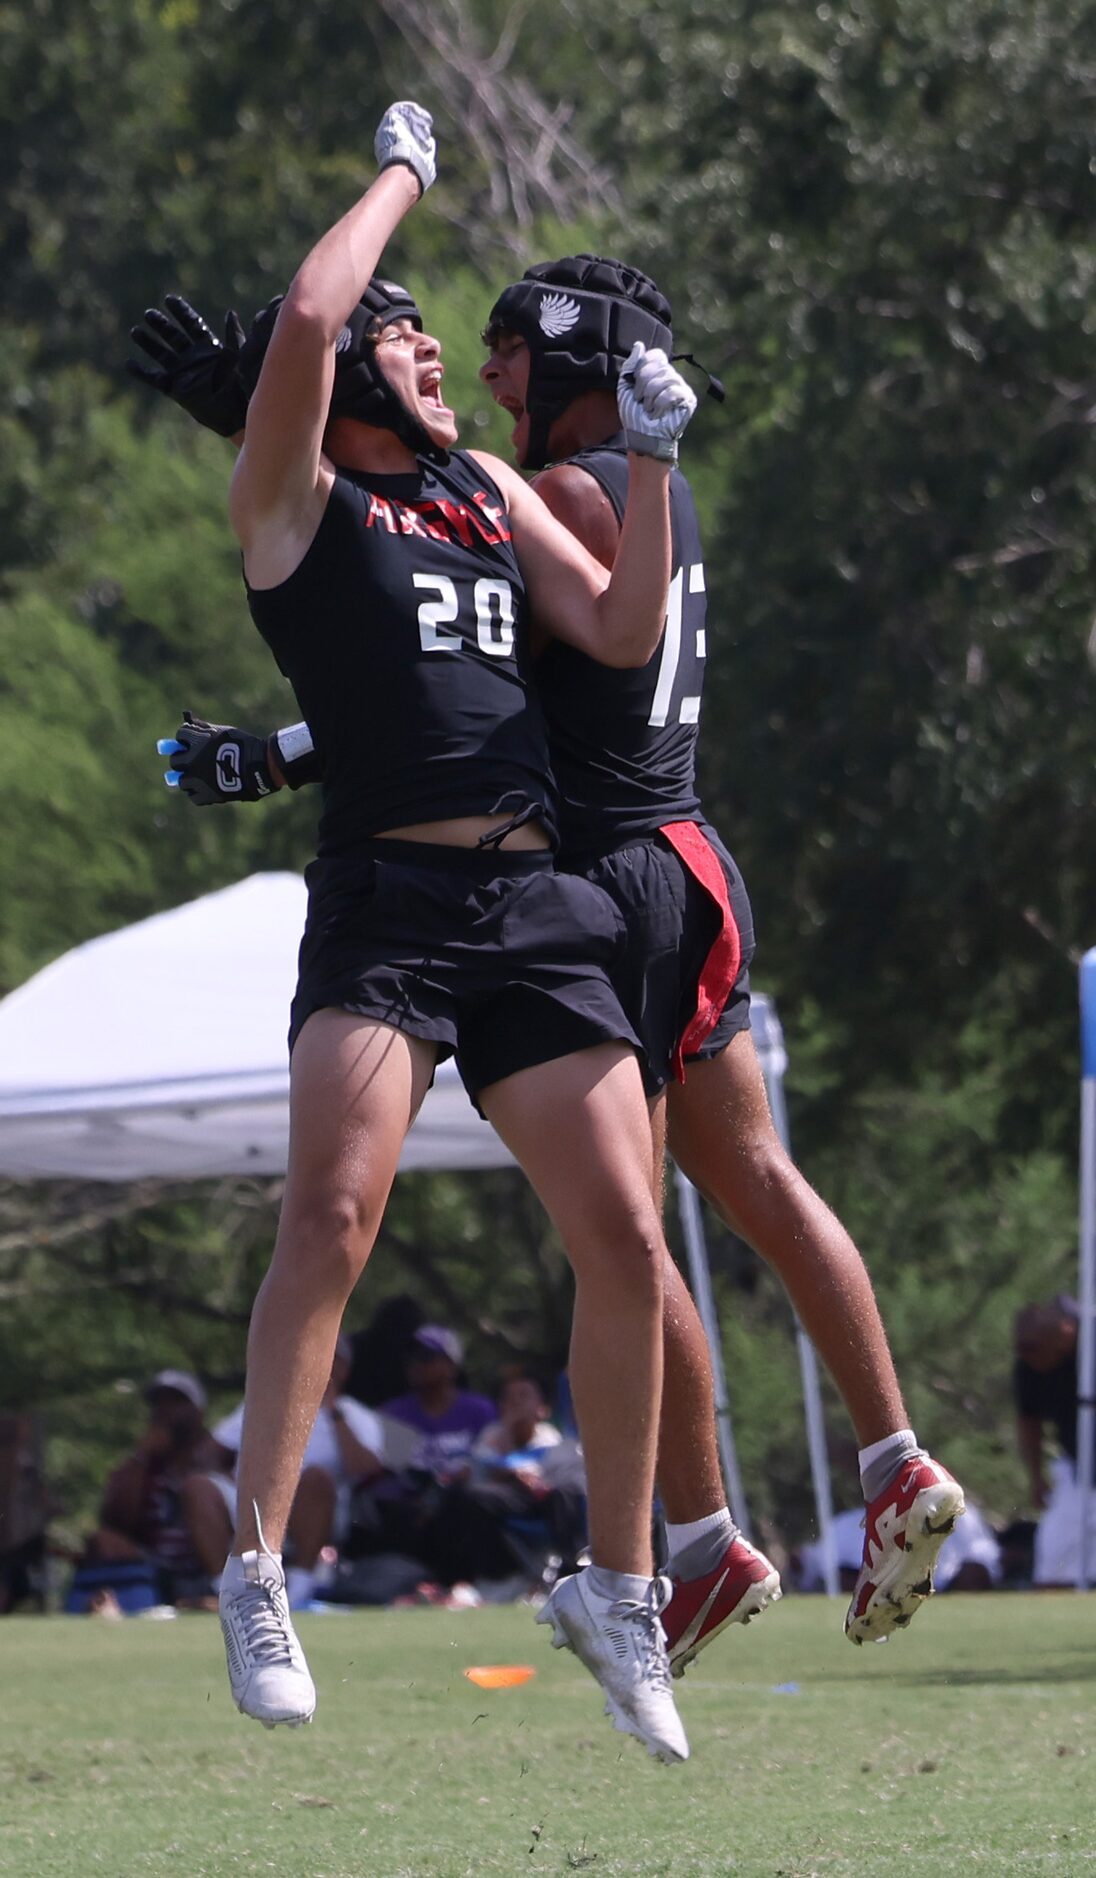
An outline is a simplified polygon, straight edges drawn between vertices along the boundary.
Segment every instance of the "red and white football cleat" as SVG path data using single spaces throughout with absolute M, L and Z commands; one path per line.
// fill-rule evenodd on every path
M 947 1470 L 926 1456 L 909 1459 L 892 1483 L 866 1509 L 863 1561 L 845 1621 L 845 1633 L 855 1644 L 886 1639 L 893 1630 L 906 1627 L 922 1602 L 933 1593 L 933 1571 L 939 1550 L 966 1508 L 962 1489 Z
M 682 1580 L 673 1573 L 672 1562 L 668 1568 L 673 1594 L 662 1615 L 672 1675 L 678 1679 L 697 1655 L 729 1625 L 748 1621 L 782 1596 L 779 1574 L 770 1560 L 741 1536 L 734 1538 L 713 1570 L 695 1579 Z

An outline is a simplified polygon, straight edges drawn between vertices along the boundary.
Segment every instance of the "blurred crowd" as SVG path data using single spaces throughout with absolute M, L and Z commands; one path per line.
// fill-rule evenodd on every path
M 382 1305 L 367 1329 L 340 1337 L 325 1395 L 305 1450 L 285 1546 L 291 1604 L 469 1603 L 507 1600 L 537 1593 L 585 1558 L 585 1482 L 564 1376 L 552 1390 L 530 1369 L 511 1363 L 487 1396 L 468 1387 L 461 1336 L 449 1326 L 426 1323 L 415 1300 L 399 1296 Z M 169 1366 L 148 1379 L 143 1429 L 104 1485 L 96 1523 L 74 1568 L 64 1607 L 72 1613 L 124 1614 L 155 1610 L 216 1608 L 216 1589 L 235 1521 L 235 1471 L 244 1404 L 211 1421 L 205 1388 L 197 1375 Z M 1076 1470 L 1078 1309 L 1074 1299 L 1061 1296 L 1020 1310 L 1015 1323 L 1013 1382 L 1018 1444 L 1034 1513 L 999 1530 L 972 1504 L 939 1555 L 938 1590 L 1071 1586 L 1077 1575 L 1081 1512 Z M 47 1504 L 40 1424 L 33 1416 L 0 1414 L 0 1613 L 40 1598 L 45 1577 Z M 862 1509 L 837 1514 L 831 1533 L 842 1584 L 851 1583 L 860 1565 Z M 821 1591 L 827 1577 L 824 1549 L 817 1538 L 787 1553 L 787 1588 Z M 1090 1560 L 1096 1566 L 1096 1492 L 1091 1497 Z
M 296 1610 L 318 1603 L 466 1602 L 515 1598 L 577 1567 L 585 1541 L 585 1493 L 578 1442 L 550 1418 L 545 1386 L 530 1369 L 508 1365 L 490 1397 L 467 1387 L 461 1337 L 449 1326 L 424 1323 L 412 1299 L 397 1298 L 382 1306 L 366 1331 L 340 1337 L 325 1395 L 305 1449 L 285 1544 L 288 1592 Z M 236 1514 L 235 1468 L 243 1430 L 243 1404 L 211 1421 L 204 1384 L 187 1370 L 166 1368 L 151 1378 L 146 1389 L 147 1421 L 134 1447 L 105 1482 L 97 1524 L 75 1569 L 65 1608 L 73 1612 L 112 1613 L 167 1607 L 212 1609 Z

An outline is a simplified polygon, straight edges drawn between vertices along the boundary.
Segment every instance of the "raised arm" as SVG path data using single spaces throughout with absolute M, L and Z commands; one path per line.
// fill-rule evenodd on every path
M 429 115 L 415 104 L 403 103 L 389 107 L 376 134 L 375 151 L 381 172 L 350 211 L 319 240 L 300 266 L 281 305 L 248 413 L 245 440 L 234 473 L 230 503 L 232 523 L 247 555 L 278 538 L 291 553 L 293 542 L 311 541 L 325 502 L 331 476 L 321 453 L 333 379 L 336 339 L 372 277 L 395 228 L 434 178 L 434 148 Z
M 618 398 L 629 447 L 628 497 L 611 572 L 558 520 L 538 494 L 505 465 L 492 458 L 485 464 L 507 498 L 516 550 L 528 588 L 535 627 L 569 642 L 607 666 L 644 666 L 655 652 L 663 631 L 671 564 L 669 477 L 677 455 L 677 442 L 697 404 L 693 393 L 661 352 L 637 346 L 622 373 Z

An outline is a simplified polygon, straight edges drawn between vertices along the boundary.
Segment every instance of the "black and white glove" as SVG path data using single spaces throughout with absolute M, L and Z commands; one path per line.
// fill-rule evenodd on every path
M 677 460 L 679 440 L 696 409 L 696 395 L 660 348 L 647 349 L 637 340 L 621 372 L 617 394 L 618 410 L 628 450 L 673 463 Z
M 173 767 L 164 773 L 166 785 L 186 795 L 197 806 L 219 805 L 236 801 L 255 801 L 271 794 L 275 787 L 269 765 L 266 739 L 236 727 L 216 725 L 196 717 L 187 711 L 174 737 L 157 741 L 158 754 L 173 758 Z
M 154 307 L 146 310 L 143 324 L 131 328 L 131 336 L 152 361 L 151 367 L 143 361 L 128 358 L 125 365 L 131 375 L 179 404 L 196 421 L 227 439 L 245 428 L 248 398 L 236 374 L 245 332 L 234 310 L 226 312 L 223 341 L 218 338 L 201 315 L 180 295 L 166 294 L 166 312 Z
M 266 740 L 238 727 L 212 725 L 187 713 L 174 738 L 158 740 L 158 753 L 176 759 L 173 768 L 164 773 L 167 786 L 184 792 L 197 807 L 261 799 L 285 785 L 294 790 L 321 779 L 322 765 L 307 724 L 302 722 L 277 730 Z M 273 778 L 272 760 L 280 773 L 281 783 Z
M 374 150 L 379 172 L 397 163 L 408 165 L 418 178 L 423 194 L 436 179 L 436 147 L 431 116 L 424 108 L 412 101 L 401 101 L 390 106 L 383 117 L 374 137 Z

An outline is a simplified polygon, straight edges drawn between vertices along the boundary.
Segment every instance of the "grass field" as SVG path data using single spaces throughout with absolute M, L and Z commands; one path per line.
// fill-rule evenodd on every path
M 589 1878 L 812 1878 L 894 1878 L 894 1873 L 1096 1874 L 1096 1599 L 1067 1595 L 942 1598 L 891 1644 L 855 1650 L 842 1637 L 839 1605 L 790 1598 L 759 1622 L 721 1638 L 686 1677 L 681 1703 L 694 1754 L 688 1766 L 664 1770 L 601 1719 L 599 1694 L 572 1657 L 553 1652 L 527 1610 L 363 1612 L 305 1618 L 300 1625 L 321 1696 L 311 1729 L 267 1732 L 236 1716 L 228 1697 L 216 1620 L 195 1615 L 170 1624 L 27 1618 L 0 1622 L 0 1873 L 17 1878 L 141 1878 L 154 1874 L 199 1878 L 481 1878 L 487 1874 L 589 1873 Z M 522 1688 L 486 1694 L 462 1676 L 467 1665 L 514 1661 L 535 1664 L 538 1675 Z

